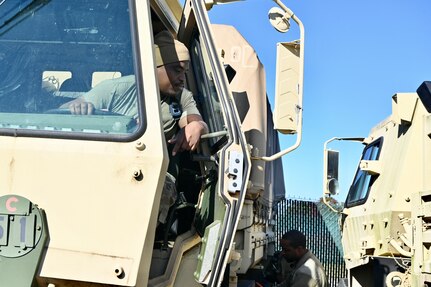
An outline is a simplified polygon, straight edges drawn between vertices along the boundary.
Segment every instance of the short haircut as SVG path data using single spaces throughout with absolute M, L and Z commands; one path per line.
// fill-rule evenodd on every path
M 300 246 L 306 248 L 306 240 L 305 235 L 301 232 L 297 230 L 291 230 L 283 234 L 281 239 L 289 241 L 291 246 L 295 248 L 296 248 Z

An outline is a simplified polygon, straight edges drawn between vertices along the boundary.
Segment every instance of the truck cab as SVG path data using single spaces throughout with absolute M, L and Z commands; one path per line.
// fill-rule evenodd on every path
M 246 42 L 234 28 L 209 24 L 205 2 L 197 0 L 187 1 L 182 8 L 177 1 L 76 0 L 31 0 L 13 1 L 0 1 L 0 282 L 12 286 L 219 286 L 225 281 L 235 286 L 239 281 L 254 282 L 251 274 L 274 248 L 274 204 L 285 195 L 280 156 L 266 158 L 280 152 L 277 133 L 273 128 L 272 112 L 267 100 L 262 72 L 263 68 L 253 50 L 246 70 L 231 53 L 239 42 L 244 46 Z M 175 201 L 169 205 L 164 223 L 158 221 L 170 156 L 164 135 L 153 47 L 155 34 L 165 29 L 187 46 L 191 59 L 185 87 L 193 93 L 201 114 L 210 130 L 202 137 L 198 152 L 182 152 L 179 159 L 180 170 L 175 187 Z M 91 92 L 97 86 L 120 78 L 133 82 L 130 103 L 138 112 L 134 114 L 113 113 L 109 107 L 97 110 L 91 115 L 72 115 L 65 104 Z M 294 87 L 281 90 L 278 97 L 289 113 L 283 112 L 274 119 L 278 129 L 284 133 L 300 134 L 302 82 L 289 82 Z M 302 51 L 299 41 L 278 48 L 295 63 L 288 73 L 302 74 Z M 255 81 L 256 86 L 246 87 L 250 78 Z M 285 82 L 286 76 L 280 75 L 279 83 Z
M 430 138 L 431 86 L 429 81 L 422 83 L 415 93 L 396 93 L 392 98 L 392 115 L 374 127 L 366 138 L 362 138 L 364 149 L 356 173 L 341 212 L 341 232 L 345 262 L 349 272 L 349 286 L 431 286 L 430 263 L 429 213 L 431 180 L 429 176 L 431 144 Z M 324 178 L 324 199 L 334 194 L 329 183 L 335 180 L 338 173 L 337 160 L 326 160 L 326 172 Z M 327 159 L 334 158 L 334 152 L 327 149 L 324 154 Z

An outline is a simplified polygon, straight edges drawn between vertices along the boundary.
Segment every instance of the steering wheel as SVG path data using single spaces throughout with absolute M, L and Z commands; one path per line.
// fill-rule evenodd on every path
M 58 108 L 54 109 L 51 109 L 44 112 L 44 113 L 49 114 L 57 114 L 70 115 L 72 114 L 70 110 L 66 108 Z M 117 113 L 110 111 L 95 109 L 94 109 L 92 114 L 89 115 L 93 115 L 112 116 L 122 116 L 122 114 Z

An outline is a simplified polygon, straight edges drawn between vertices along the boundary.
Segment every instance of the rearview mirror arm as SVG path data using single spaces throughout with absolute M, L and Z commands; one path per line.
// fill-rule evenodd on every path
M 303 106 L 302 108 L 303 100 L 303 81 L 304 59 L 304 43 L 305 33 L 303 24 L 299 18 L 286 6 L 279 0 L 273 0 L 276 4 L 280 6 L 288 15 L 291 15 L 291 19 L 295 21 L 299 27 L 300 31 L 300 43 L 301 47 L 300 52 L 300 62 L 301 60 L 300 67 L 301 71 L 299 77 L 299 83 L 298 92 L 299 98 L 298 113 L 298 126 L 297 137 L 295 143 L 291 146 L 273 155 L 269 156 L 256 157 L 252 157 L 253 160 L 261 160 L 267 162 L 273 161 L 291 152 L 299 147 L 302 139 L 302 120 Z

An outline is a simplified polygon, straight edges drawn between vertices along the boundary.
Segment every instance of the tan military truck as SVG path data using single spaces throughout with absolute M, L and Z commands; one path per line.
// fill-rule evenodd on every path
M 359 165 L 341 212 L 341 231 L 345 262 L 349 272 L 348 286 L 409 286 L 416 287 L 431 286 L 431 231 L 430 227 L 431 211 L 431 114 L 431 82 L 424 82 L 414 93 L 397 93 L 392 98 L 392 115 L 372 129 L 368 137 L 361 140 L 365 145 Z M 324 200 L 330 204 L 328 198 L 337 192 L 338 182 L 338 152 L 326 148 L 330 141 L 335 140 L 353 140 L 348 138 L 334 138 L 325 143 Z
M 184 10 L 176 0 L 2 0 L 0 4 L 0 286 L 14 287 L 107 286 L 253 286 L 258 280 L 261 262 L 274 247 L 274 203 L 285 195 L 280 157 L 295 149 L 301 142 L 302 104 L 303 30 L 300 20 L 278 0 L 279 8 L 271 10 L 270 21 L 281 31 L 288 31 L 290 17 L 300 26 L 300 40 L 289 43 L 279 43 L 274 123 L 266 95 L 264 70 L 253 50 L 233 27 L 209 25 L 207 10 L 216 2 L 196 0 L 185 1 Z M 188 47 L 191 59 L 186 86 L 192 92 L 210 132 L 202 137 L 198 152 L 182 152 L 175 194 L 176 200 L 167 211 L 165 224 L 158 223 L 169 157 L 163 129 L 152 37 L 161 30 L 167 30 Z M 109 108 L 97 110 L 91 115 L 71 115 L 69 110 L 60 108 L 64 103 L 82 96 L 99 84 L 126 76 L 134 82 L 132 99 L 138 110 L 137 116 L 114 113 Z M 275 128 L 285 134 L 297 134 L 294 145 L 281 151 Z

